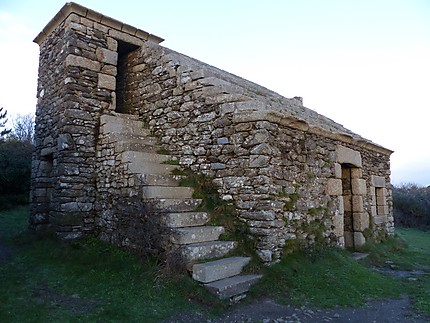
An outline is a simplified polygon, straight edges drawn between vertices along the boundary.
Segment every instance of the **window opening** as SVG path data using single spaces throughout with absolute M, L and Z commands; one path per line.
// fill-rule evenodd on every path
M 383 188 L 379 187 L 375 187 L 376 203 L 376 215 L 378 216 L 383 215 L 381 211 L 382 206 L 384 205 L 383 198 Z

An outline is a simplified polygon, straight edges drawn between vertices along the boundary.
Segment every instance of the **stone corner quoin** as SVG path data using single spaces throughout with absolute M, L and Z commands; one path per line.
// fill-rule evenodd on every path
M 40 47 L 37 112 L 36 117 L 36 146 L 32 166 L 31 205 L 31 226 L 36 230 L 52 230 L 59 238 L 70 239 L 89 234 L 98 234 L 101 238 L 117 245 L 129 245 L 134 238 L 126 235 L 147 234 L 124 229 L 124 219 L 146 200 L 142 196 L 142 184 L 155 179 L 151 174 L 142 176 L 125 152 L 143 149 L 156 140 L 159 150 L 165 150 L 183 167 L 211 176 L 222 199 L 234 203 L 239 219 L 248 224 L 250 232 L 256 239 L 256 252 L 264 262 L 276 262 L 288 240 L 299 239 L 311 244 L 322 237 L 327 244 L 354 248 L 360 246 L 371 236 L 377 240 L 394 232 L 390 175 L 390 151 L 365 139 L 330 120 L 303 106 L 302 97 L 285 98 L 256 84 L 161 46 L 164 39 L 74 3 L 67 3 L 34 40 Z M 168 185 L 166 176 L 157 179 Z M 173 165 L 163 165 L 166 172 Z

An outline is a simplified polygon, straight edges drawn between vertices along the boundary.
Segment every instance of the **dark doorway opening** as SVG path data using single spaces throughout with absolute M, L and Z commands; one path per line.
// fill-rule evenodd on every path
M 354 239 L 354 221 L 353 217 L 354 213 L 352 187 L 352 176 L 351 174 L 352 166 L 346 164 L 342 164 L 342 192 L 344 207 L 344 228 L 345 248 L 355 248 Z
M 118 50 L 117 48 L 118 56 L 117 70 L 116 83 L 116 103 L 115 112 L 122 113 L 126 114 L 131 112 L 131 105 L 128 99 L 128 94 L 130 83 L 131 65 L 130 54 L 139 48 L 139 46 L 124 42 L 125 41 L 118 40 Z

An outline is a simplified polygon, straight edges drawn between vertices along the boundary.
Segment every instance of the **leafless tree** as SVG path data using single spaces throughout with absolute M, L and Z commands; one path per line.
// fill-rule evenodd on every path
M 7 110 L 6 110 L 2 107 L 0 107 L 0 141 L 2 137 L 5 136 L 10 133 L 11 130 L 10 129 L 6 129 L 5 126 L 5 125 L 7 121 Z M 5 128 L 5 129 L 2 130 L 2 128 Z
M 22 142 L 26 142 L 33 143 L 34 139 L 34 132 L 35 122 L 33 114 L 26 114 L 24 115 L 17 115 L 12 121 L 12 130 L 10 136 L 15 139 Z

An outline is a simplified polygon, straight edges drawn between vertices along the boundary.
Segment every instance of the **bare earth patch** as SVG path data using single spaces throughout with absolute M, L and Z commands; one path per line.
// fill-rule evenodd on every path
M 264 323 L 275 322 L 350 322 L 354 323 L 377 322 L 402 322 L 423 323 L 428 322 L 428 318 L 419 315 L 412 309 L 409 299 L 405 294 L 399 299 L 388 299 L 380 301 L 369 302 L 368 306 L 355 308 L 354 307 L 327 309 L 320 309 L 305 307 L 295 307 L 287 305 L 281 305 L 270 299 L 263 299 L 255 301 L 250 304 L 244 305 L 237 308 L 219 318 L 211 320 L 199 313 L 183 313 L 164 322 L 184 322 L 211 322 L 215 323 L 228 322 L 262 322 Z
M 93 310 L 93 309 L 101 304 L 101 302 L 95 300 L 81 299 L 78 294 L 68 295 L 62 294 L 46 286 L 40 286 L 34 290 L 32 294 L 32 298 L 34 302 L 41 305 L 45 305 L 49 307 L 60 307 L 68 311 L 73 314 L 77 315 L 84 314 Z

